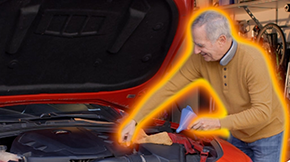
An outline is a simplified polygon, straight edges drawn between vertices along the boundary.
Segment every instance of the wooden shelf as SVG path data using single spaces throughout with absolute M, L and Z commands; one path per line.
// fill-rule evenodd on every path
M 286 4 L 290 4 L 290 0 L 253 0 L 255 1 L 243 2 L 235 4 L 226 5 L 222 6 L 219 6 L 219 7 L 227 12 L 231 13 L 240 14 L 244 14 L 245 12 L 246 11 L 242 8 L 245 6 L 248 7 L 251 11 L 252 13 L 264 11 L 271 9 L 275 9 L 284 8 L 284 7 Z

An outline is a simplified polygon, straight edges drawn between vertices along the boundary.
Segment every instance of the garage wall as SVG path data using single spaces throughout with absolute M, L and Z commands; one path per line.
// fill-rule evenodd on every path
M 289 33 L 290 29 L 290 12 L 286 12 L 284 8 L 284 7 L 280 8 L 277 8 L 277 11 L 274 9 L 260 10 L 262 11 L 256 10 L 257 11 L 252 13 L 259 21 L 263 26 L 269 23 L 275 23 L 281 27 L 285 35 L 286 41 L 289 42 L 290 42 L 290 37 Z M 234 20 L 242 20 L 249 21 L 249 28 L 250 30 L 248 34 L 248 37 L 251 37 L 252 34 L 251 31 L 256 24 L 254 22 L 249 16 L 246 12 L 243 15 L 242 13 L 236 14 L 232 14 Z

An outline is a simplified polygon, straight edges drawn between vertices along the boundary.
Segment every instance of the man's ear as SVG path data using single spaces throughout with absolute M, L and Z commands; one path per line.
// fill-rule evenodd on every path
M 226 44 L 227 39 L 225 35 L 221 35 L 218 39 L 218 44 L 221 48 L 222 47 Z

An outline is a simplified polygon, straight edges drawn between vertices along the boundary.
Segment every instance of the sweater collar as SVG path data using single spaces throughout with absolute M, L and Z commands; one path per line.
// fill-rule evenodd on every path
M 237 43 L 234 39 L 230 48 L 225 55 L 221 58 L 220 63 L 220 65 L 224 66 L 226 65 L 231 61 L 235 54 L 237 49 Z

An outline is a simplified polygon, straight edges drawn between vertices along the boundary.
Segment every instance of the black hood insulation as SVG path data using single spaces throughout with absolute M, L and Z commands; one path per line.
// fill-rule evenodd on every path
M 178 11 L 173 1 L 169 0 L 51 0 L 0 0 L 0 29 L 1 33 L 0 46 L 0 95 L 32 94 L 43 93 L 97 92 L 118 90 L 133 87 L 143 83 L 149 79 L 158 71 L 166 56 L 174 37 L 178 24 Z

